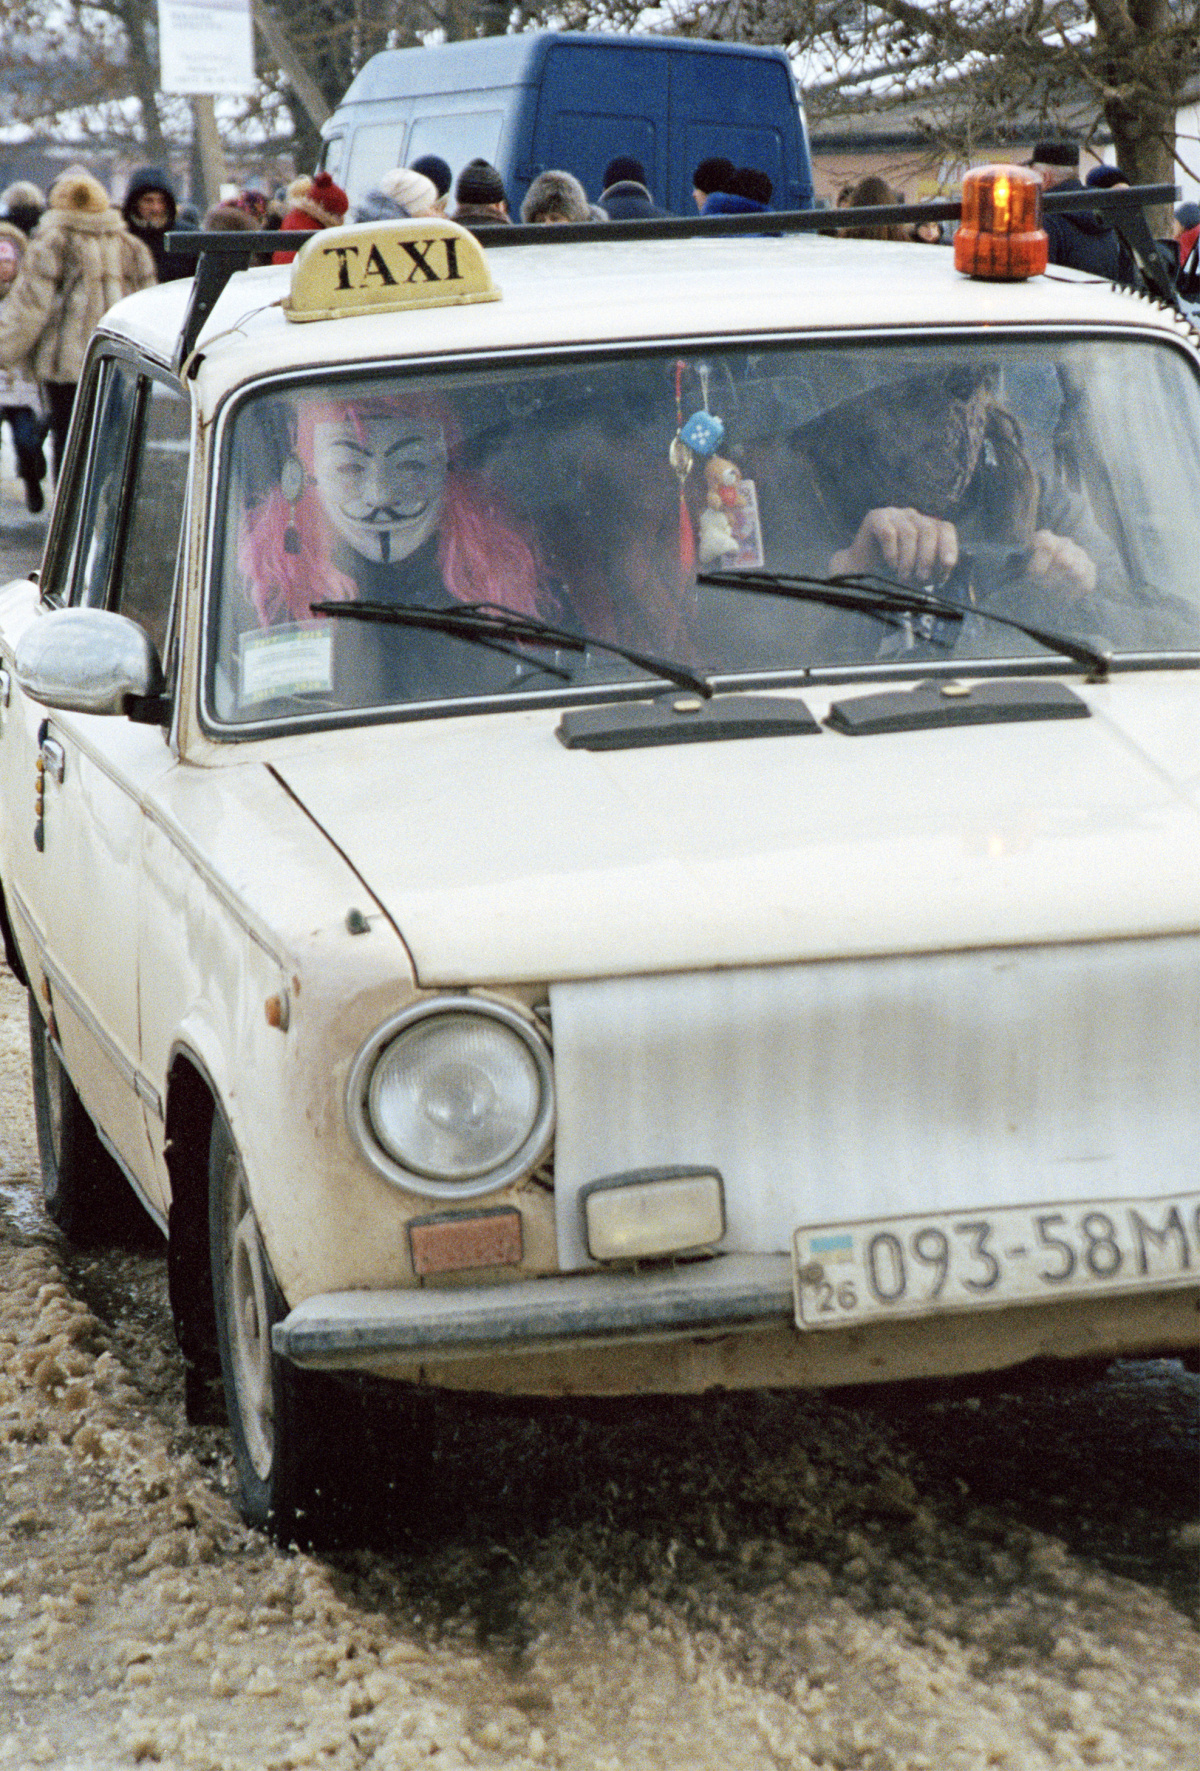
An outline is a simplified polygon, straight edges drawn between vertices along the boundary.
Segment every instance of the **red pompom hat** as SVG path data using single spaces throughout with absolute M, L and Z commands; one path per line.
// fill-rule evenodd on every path
M 339 226 L 344 222 L 349 205 L 348 197 L 327 172 L 319 172 L 311 177 L 303 175 L 287 186 L 286 195 L 289 206 L 280 225 L 283 230 L 302 231 Z M 271 261 L 275 263 L 290 263 L 295 256 L 293 252 L 276 252 Z

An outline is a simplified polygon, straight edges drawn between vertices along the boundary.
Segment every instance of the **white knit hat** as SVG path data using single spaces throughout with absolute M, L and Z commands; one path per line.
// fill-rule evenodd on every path
M 436 185 L 426 176 L 409 168 L 400 167 L 384 173 L 379 180 L 377 187 L 381 193 L 399 203 L 413 216 L 419 216 L 434 211 L 441 213 L 441 201 Z

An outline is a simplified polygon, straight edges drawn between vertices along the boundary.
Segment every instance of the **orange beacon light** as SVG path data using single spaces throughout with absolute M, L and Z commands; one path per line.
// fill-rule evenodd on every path
M 1045 271 L 1048 260 L 1048 238 L 1041 225 L 1041 176 L 1027 168 L 1007 165 L 990 165 L 971 170 L 963 178 L 961 223 L 954 240 L 955 269 L 971 277 L 995 280 L 1023 280 Z

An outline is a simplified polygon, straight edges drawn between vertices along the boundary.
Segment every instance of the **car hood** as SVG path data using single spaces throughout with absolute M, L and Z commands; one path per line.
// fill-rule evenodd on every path
M 558 712 L 541 710 L 399 724 L 301 741 L 271 766 L 350 862 L 401 933 L 424 985 L 515 983 L 889 953 L 1176 933 L 1200 928 L 1200 679 L 1179 673 L 1080 687 L 1092 717 L 849 737 L 833 732 L 601 752 L 565 749 L 555 738 Z M 820 719 L 828 701 L 806 691 L 804 700 Z

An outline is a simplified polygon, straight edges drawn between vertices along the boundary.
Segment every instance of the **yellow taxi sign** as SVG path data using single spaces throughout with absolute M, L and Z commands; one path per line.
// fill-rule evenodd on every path
M 453 305 L 501 299 L 477 239 L 458 224 L 441 216 L 330 228 L 313 235 L 300 249 L 294 263 L 290 296 L 282 305 L 289 320 L 306 321 L 395 312 L 417 307 Z

